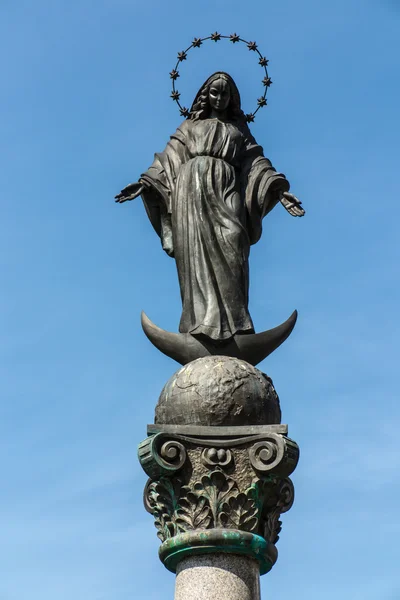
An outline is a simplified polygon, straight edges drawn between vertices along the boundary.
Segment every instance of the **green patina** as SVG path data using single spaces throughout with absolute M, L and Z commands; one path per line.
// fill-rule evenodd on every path
M 164 437 L 162 433 L 158 433 L 149 437 L 138 445 L 138 458 L 143 469 L 152 479 L 162 476 L 171 476 L 180 469 L 183 463 L 179 462 L 177 463 L 163 459 L 160 453 L 160 449 L 164 441 Z
M 179 477 L 172 478 L 162 477 L 158 480 L 149 482 L 146 492 L 147 504 L 155 519 L 155 525 L 158 530 L 158 536 L 162 542 L 184 533 L 195 531 L 202 532 L 213 529 L 241 531 L 260 535 L 273 544 L 277 541 L 281 523 L 279 519 L 281 504 L 263 513 L 263 508 L 268 498 L 279 495 L 280 478 L 268 476 L 253 482 L 244 492 L 240 492 L 237 482 L 219 470 L 214 470 L 203 476 L 200 481 L 191 482 L 191 486 L 185 485 Z
M 175 573 L 179 562 L 184 558 L 191 556 L 198 555 L 221 553 L 228 553 L 246 556 L 258 560 L 261 575 L 270 571 L 276 559 L 276 551 L 273 545 L 257 534 L 235 530 L 223 529 L 209 529 L 211 530 L 196 531 L 179 534 L 165 541 L 161 546 L 159 550 L 160 559 L 168 570 Z

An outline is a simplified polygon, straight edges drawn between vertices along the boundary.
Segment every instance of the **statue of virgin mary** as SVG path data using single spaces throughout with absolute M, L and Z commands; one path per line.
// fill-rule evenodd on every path
M 137 183 L 130 184 L 116 196 L 116 201 L 121 203 L 141 195 L 149 218 L 162 243 L 163 248 L 176 262 L 182 301 L 182 312 L 179 331 L 215 344 L 225 343 L 235 337 L 254 333 L 254 326 L 248 310 L 249 270 L 248 266 L 250 246 L 259 240 L 262 232 L 262 220 L 280 201 L 292 216 L 302 216 L 304 211 L 299 200 L 289 192 L 289 182 L 283 174 L 276 171 L 250 132 L 242 108 L 238 89 L 232 78 L 225 72 L 216 72 L 207 79 L 194 99 L 189 116 L 172 135 L 163 152 L 156 154 L 153 163 Z

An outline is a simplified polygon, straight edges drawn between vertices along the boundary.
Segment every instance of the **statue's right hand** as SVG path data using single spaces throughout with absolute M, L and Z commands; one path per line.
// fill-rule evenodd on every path
M 136 182 L 130 184 L 123 189 L 120 193 L 115 196 L 115 202 L 120 203 L 133 200 L 140 195 L 144 191 L 145 187 L 142 182 Z

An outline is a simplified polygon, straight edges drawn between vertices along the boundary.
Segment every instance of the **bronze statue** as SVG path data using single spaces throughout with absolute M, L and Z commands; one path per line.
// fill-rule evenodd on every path
M 248 309 L 249 275 L 248 263 L 250 246 L 259 240 L 262 232 L 262 219 L 280 202 L 292 216 L 303 216 L 305 212 L 297 198 L 289 192 L 289 183 L 285 176 L 275 170 L 252 135 L 241 107 L 240 95 L 235 82 L 226 72 L 216 72 L 208 78 L 197 93 L 187 118 L 171 137 L 164 151 L 155 155 L 154 162 L 138 181 L 127 186 L 115 198 L 119 204 L 141 195 L 149 218 L 162 243 L 163 249 L 176 261 L 182 300 L 182 315 L 179 328 L 180 334 L 165 332 L 154 325 L 146 316 L 142 314 L 142 324 L 147 335 L 160 350 L 184 364 L 195 358 L 211 354 L 223 354 L 242 358 L 255 365 L 283 342 L 293 329 L 296 319 L 296 311 L 284 324 L 270 331 L 256 334 Z

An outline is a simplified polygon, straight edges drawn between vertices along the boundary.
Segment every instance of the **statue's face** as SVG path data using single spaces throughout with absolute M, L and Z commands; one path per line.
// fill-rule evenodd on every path
M 212 83 L 209 90 L 209 101 L 212 108 L 213 109 L 219 112 L 226 110 L 229 104 L 230 100 L 230 88 L 229 84 L 225 79 L 219 78 Z

